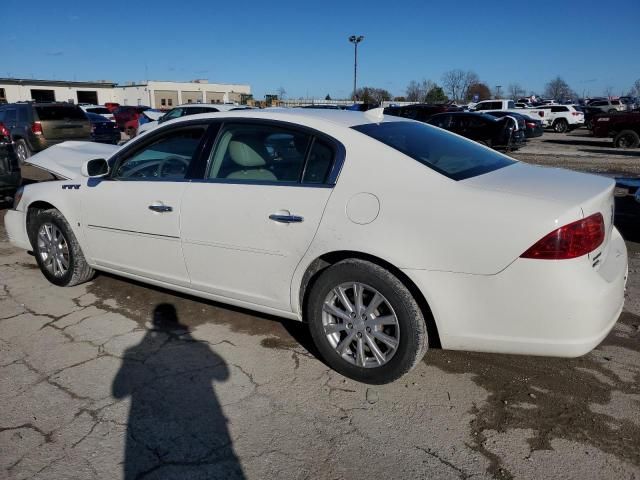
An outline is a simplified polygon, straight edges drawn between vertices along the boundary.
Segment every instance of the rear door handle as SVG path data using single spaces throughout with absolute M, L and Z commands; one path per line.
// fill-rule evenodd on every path
M 275 214 L 271 214 L 268 218 L 272 220 L 281 223 L 299 223 L 303 222 L 304 218 L 300 216 L 292 215 Z
M 171 206 L 165 205 L 153 204 L 148 206 L 149 209 L 155 212 L 163 213 L 166 212 L 170 212 L 173 210 Z

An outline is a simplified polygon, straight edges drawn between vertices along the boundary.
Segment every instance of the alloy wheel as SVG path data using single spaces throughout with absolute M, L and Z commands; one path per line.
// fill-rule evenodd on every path
M 39 229 L 37 237 L 38 253 L 44 267 L 52 274 L 57 277 L 61 277 L 65 275 L 69 268 L 69 245 L 63 233 L 55 224 L 46 222 L 42 224 Z
M 400 332 L 398 318 L 388 300 L 379 292 L 370 286 L 363 283 L 354 282 L 339 285 L 330 291 L 323 304 L 322 321 L 325 335 L 329 343 L 343 360 L 359 367 L 368 368 L 379 367 L 389 362 L 396 352 L 400 341 Z

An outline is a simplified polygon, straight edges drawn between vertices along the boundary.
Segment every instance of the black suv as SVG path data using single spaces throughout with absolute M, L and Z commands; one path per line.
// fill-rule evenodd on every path
M 85 114 L 78 106 L 67 103 L 48 103 L 20 102 L 18 103 L 0 105 L 0 120 L 10 132 L 11 138 L 15 144 L 15 149 L 20 162 L 24 162 L 31 154 L 42 150 L 50 146 L 69 140 L 91 141 L 91 124 Z
M 0 205 L 9 197 L 13 195 L 21 183 L 21 177 L 19 163 L 14 149 L 14 145 L 10 138 L 9 130 L 0 121 Z

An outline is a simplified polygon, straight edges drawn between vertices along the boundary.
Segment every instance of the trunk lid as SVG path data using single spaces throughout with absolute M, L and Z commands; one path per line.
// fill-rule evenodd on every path
M 599 212 L 603 216 L 605 224 L 605 241 L 589 255 L 595 269 L 604 261 L 613 227 L 615 182 L 609 178 L 601 176 L 581 173 L 563 169 L 536 166 L 519 162 L 513 165 L 462 181 L 465 185 L 486 190 L 511 194 L 552 203 L 556 212 L 547 227 L 548 231 L 541 231 L 539 238 L 532 238 L 532 244 L 553 230 L 549 225 L 558 218 L 563 218 L 563 223 L 554 227 L 556 228 L 568 223 L 565 219 L 570 218 L 572 212 L 576 212 L 573 220 L 578 220 Z
M 81 142 L 69 141 L 51 147 L 28 158 L 26 163 L 30 164 L 49 172 L 60 178 L 69 179 L 77 178 L 81 177 L 81 168 L 84 162 L 91 159 L 100 158 L 108 159 L 120 148 L 119 146 L 88 142 Z

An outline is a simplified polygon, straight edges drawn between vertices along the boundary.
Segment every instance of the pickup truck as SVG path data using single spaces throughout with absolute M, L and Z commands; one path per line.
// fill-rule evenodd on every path
M 612 137 L 615 148 L 637 148 L 640 144 L 640 109 L 629 112 L 620 112 L 598 115 L 592 119 L 592 132 L 595 137 Z
M 510 100 L 504 100 L 496 99 L 494 100 L 487 100 L 476 103 L 474 107 L 469 110 L 474 111 L 484 112 L 491 111 L 509 111 L 529 116 L 534 119 L 538 119 L 542 121 L 544 127 L 550 126 L 550 114 L 543 109 L 531 108 L 517 108 L 514 101 Z

